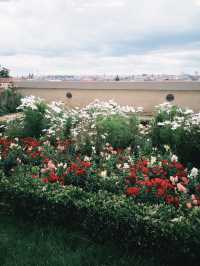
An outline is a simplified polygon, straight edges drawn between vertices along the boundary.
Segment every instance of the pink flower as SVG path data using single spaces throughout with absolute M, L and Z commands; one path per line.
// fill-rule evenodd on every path
M 50 160 L 47 165 L 48 168 L 51 169 L 56 169 L 56 167 L 54 163 Z
M 60 151 L 64 151 L 65 150 L 65 146 L 59 144 L 57 147 L 58 150 Z
M 193 194 L 192 193 L 191 198 L 192 200 L 196 200 L 196 196 Z
M 190 209 L 192 208 L 192 206 L 191 202 L 187 202 L 186 205 L 187 208 Z
M 198 201 L 195 199 L 196 200 L 192 200 L 193 205 L 197 206 L 198 205 Z
M 42 173 L 44 173 L 48 172 L 48 168 L 43 168 L 39 171 Z
M 178 191 L 181 192 L 186 193 L 187 191 L 187 189 L 180 183 L 178 183 L 177 186 Z

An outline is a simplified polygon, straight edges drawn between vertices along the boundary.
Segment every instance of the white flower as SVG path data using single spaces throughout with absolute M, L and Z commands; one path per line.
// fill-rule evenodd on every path
M 186 109 L 186 111 L 184 113 L 185 115 L 192 114 L 194 113 L 192 109 Z
M 172 155 L 171 160 L 173 162 L 177 162 L 178 161 L 178 157 L 176 155 Z
M 62 108 L 60 108 L 64 105 L 63 104 L 62 102 L 57 102 L 53 101 L 52 103 L 47 106 L 51 109 L 53 109 L 51 110 L 58 114 L 62 112 Z
M 192 167 L 192 169 L 189 176 L 192 177 L 196 178 L 198 175 L 198 169 L 194 167 L 193 169 Z
M 129 169 L 130 167 L 128 163 L 124 163 L 123 168 L 125 169 Z
M 168 145 L 164 145 L 164 149 L 167 151 L 171 150 L 170 149 L 170 146 Z
M 119 170 L 122 166 L 121 164 L 117 164 L 116 166 Z
M 11 150 L 13 148 L 19 147 L 18 146 L 18 144 L 12 143 L 10 145 Z
M 105 171 L 101 171 L 100 176 L 105 178 L 107 175 L 107 170 L 103 170 Z
M 151 165 L 153 165 L 157 160 L 157 158 L 153 156 L 151 156 Z
M 84 157 L 84 161 L 88 162 L 92 159 L 90 157 L 86 156 Z
M 21 104 L 18 108 L 17 106 L 17 109 L 22 110 L 28 108 L 32 109 L 33 110 L 37 110 L 37 104 L 38 104 L 42 102 L 42 99 L 38 97 L 32 96 L 27 96 L 21 99 Z
M 160 126 L 164 126 L 166 124 L 163 122 L 158 122 L 157 125 Z

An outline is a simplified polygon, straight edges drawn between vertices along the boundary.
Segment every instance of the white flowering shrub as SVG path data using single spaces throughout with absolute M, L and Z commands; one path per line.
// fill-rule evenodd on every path
M 198 155 L 200 152 L 200 113 L 195 114 L 191 109 L 187 109 L 179 108 L 168 103 L 166 103 L 157 107 L 157 112 L 153 120 L 152 127 L 152 137 L 153 145 L 157 146 L 161 148 L 166 144 L 170 146 L 174 152 L 178 154 L 181 160 L 182 160 L 186 163 L 190 162 L 196 165 L 200 165 L 200 159 Z
M 131 126 L 130 115 L 136 115 L 143 110 L 141 107 L 137 108 L 130 106 L 121 106 L 112 100 L 107 102 L 96 100 L 87 106 L 81 109 L 77 109 L 73 110 L 70 114 L 73 118 L 73 127 L 71 132 L 74 139 L 76 140 L 78 148 L 85 150 L 86 154 L 91 155 L 91 153 L 99 153 L 100 148 L 107 142 L 112 142 L 113 146 L 121 145 L 124 147 L 131 144 L 131 136 L 135 133 L 131 131 Z M 110 123 L 110 127 L 104 125 L 110 122 L 106 120 L 112 120 L 112 123 Z
M 48 126 L 47 124 L 47 120 L 45 119 L 45 115 L 47 110 L 47 106 L 46 104 L 41 98 L 33 96 L 29 96 L 21 99 L 21 105 L 17 109 L 23 111 L 23 117 L 22 121 L 23 127 L 23 135 L 26 136 L 33 137 L 37 137 L 41 136 L 42 132 L 42 130 Z

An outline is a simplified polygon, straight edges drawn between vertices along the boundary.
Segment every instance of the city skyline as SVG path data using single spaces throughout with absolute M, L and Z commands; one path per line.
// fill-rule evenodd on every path
M 0 0 L 0 21 L 1 25 L 0 32 L 1 36 L 0 49 L 0 64 L 11 69 L 11 75 L 26 75 L 30 73 L 43 75 L 54 74 L 90 75 L 103 74 L 117 74 L 124 75 L 148 73 L 179 74 L 183 72 L 192 74 L 200 69 L 200 35 L 199 31 L 200 23 L 200 0 L 184 0 L 180 2 L 171 0 L 114 0 L 110 1 L 84 0 L 67 0 L 49 1 L 29 0 L 28 5 L 26 0 Z

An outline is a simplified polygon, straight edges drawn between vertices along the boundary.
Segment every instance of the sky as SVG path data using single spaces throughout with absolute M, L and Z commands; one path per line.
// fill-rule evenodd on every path
M 162 73 L 169 74 L 192 73 L 200 70 L 200 0 L 0 0 L 0 64 L 10 69 L 12 75 L 19 75 L 31 73 L 43 75 L 48 74 L 90 75 L 97 74 L 122 74 Z

